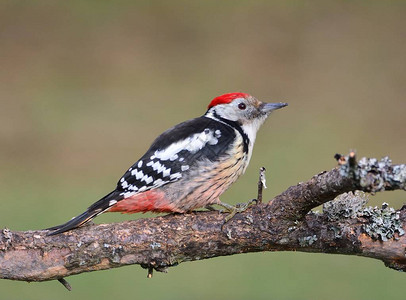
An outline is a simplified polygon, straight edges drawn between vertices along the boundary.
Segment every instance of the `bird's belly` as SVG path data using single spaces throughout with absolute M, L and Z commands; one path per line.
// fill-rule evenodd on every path
M 204 207 L 211 204 L 219 203 L 219 198 L 230 186 L 233 183 L 243 174 L 247 162 L 244 154 L 235 159 L 218 164 L 215 168 L 210 168 L 201 166 L 196 169 L 196 174 L 192 171 L 189 176 L 171 184 L 164 186 L 163 190 L 167 196 L 179 211 L 186 212 L 198 208 Z

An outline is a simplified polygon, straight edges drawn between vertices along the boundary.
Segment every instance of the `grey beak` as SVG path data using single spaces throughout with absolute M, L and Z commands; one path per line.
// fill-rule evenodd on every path
M 261 111 L 265 113 L 269 113 L 273 111 L 284 107 L 288 105 L 288 103 L 264 103 L 263 108 L 262 106 Z

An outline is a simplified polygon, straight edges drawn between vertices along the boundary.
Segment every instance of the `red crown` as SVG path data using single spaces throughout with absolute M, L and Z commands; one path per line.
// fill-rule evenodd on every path
M 250 95 L 249 94 L 243 93 L 229 93 L 222 95 L 215 98 L 211 101 L 208 107 L 209 110 L 210 108 L 220 104 L 227 104 L 233 101 L 234 99 L 239 98 L 246 98 Z

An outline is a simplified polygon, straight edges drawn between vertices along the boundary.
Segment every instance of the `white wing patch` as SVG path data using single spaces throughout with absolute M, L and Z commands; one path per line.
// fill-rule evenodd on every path
M 144 175 L 141 180 L 142 181 L 143 181 L 148 185 L 154 181 L 154 180 L 152 176 Z
M 148 165 L 145 166 L 151 166 L 155 172 L 156 171 L 157 173 L 161 173 L 166 170 L 166 167 L 163 165 L 158 161 L 154 162 L 152 161 L 146 164 Z
M 176 180 L 181 178 L 182 176 L 182 174 L 178 172 L 178 173 L 171 174 L 170 177 L 171 180 L 175 180 L 176 178 Z
M 137 180 L 140 180 L 144 175 L 143 171 L 141 170 L 138 171 L 138 169 L 135 169 L 131 171 L 131 175 L 135 176 Z
M 162 174 L 163 177 L 166 177 L 170 175 L 171 168 L 167 169 L 165 169 Z
M 185 139 L 172 144 L 168 147 L 162 150 L 157 150 L 151 158 L 151 160 L 157 158 L 163 161 L 170 160 L 172 161 L 178 159 L 178 153 L 185 150 L 190 152 L 193 154 L 197 152 L 207 145 L 206 144 L 212 145 L 216 145 L 218 143 L 218 139 L 221 135 L 220 129 L 215 131 L 206 128 L 203 132 L 195 134 Z

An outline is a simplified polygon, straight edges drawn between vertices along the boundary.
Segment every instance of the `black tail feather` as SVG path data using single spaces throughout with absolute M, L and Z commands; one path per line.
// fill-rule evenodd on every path
M 63 224 L 45 229 L 51 231 L 46 235 L 50 236 L 65 232 L 82 226 L 86 224 L 91 221 L 91 220 L 111 207 L 113 203 L 117 202 L 123 199 L 123 198 L 118 191 L 113 191 L 93 204 L 84 212 L 78 216 L 74 217 L 69 221 Z M 116 202 L 110 202 L 114 199 Z
M 49 236 L 54 235 L 71 230 L 72 229 L 80 227 L 84 225 L 96 216 L 92 214 L 88 211 L 86 211 L 80 215 L 61 225 L 56 226 L 49 228 L 46 229 L 48 230 L 52 230 L 54 231 L 48 233 L 47 235 Z

